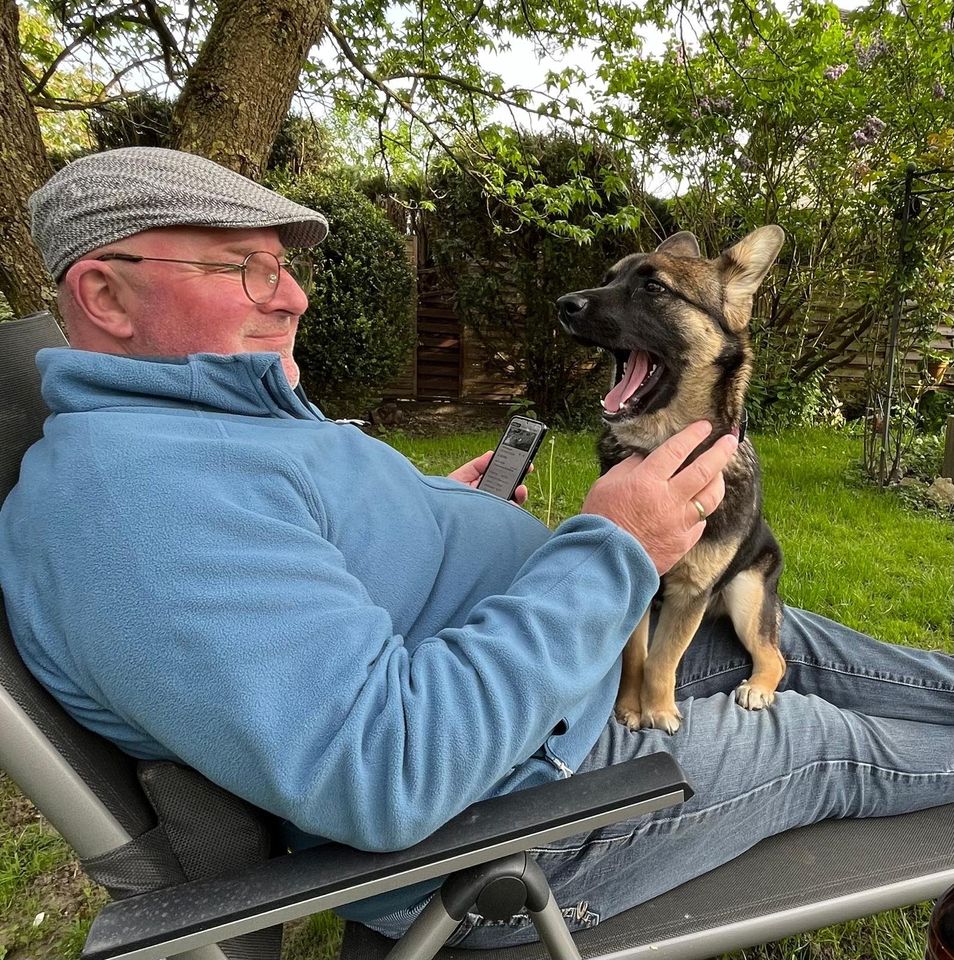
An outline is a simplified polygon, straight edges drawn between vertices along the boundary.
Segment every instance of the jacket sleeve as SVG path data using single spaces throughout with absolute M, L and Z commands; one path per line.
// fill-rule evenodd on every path
M 169 488 L 157 504 L 155 490 L 113 492 L 84 535 L 95 545 L 57 587 L 70 596 L 69 645 L 79 680 L 94 699 L 225 788 L 315 834 L 365 849 L 398 849 L 416 842 L 475 800 L 539 748 L 569 708 L 581 702 L 608 673 L 659 584 L 654 569 L 637 541 L 600 517 L 570 518 L 523 564 L 507 593 L 480 599 L 460 627 L 444 629 L 409 650 L 384 609 L 375 605 L 305 503 L 295 474 L 252 467 L 222 494 L 211 472 L 195 471 L 182 489 Z

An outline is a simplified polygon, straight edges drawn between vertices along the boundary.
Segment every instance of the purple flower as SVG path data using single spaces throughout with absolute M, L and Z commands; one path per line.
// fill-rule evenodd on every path
M 744 172 L 748 172 L 754 169 L 756 165 L 752 160 L 745 155 L 742 154 L 737 157 L 736 162 L 737 167 Z
M 848 63 L 843 63 L 838 65 L 830 67 L 824 71 L 824 78 L 829 81 L 837 81 L 848 69 Z
M 699 97 L 698 110 L 699 115 L 705 113 L 726 115 L 732 112 L 733 101 L 731 97 Z M 693 112 L 693 116 L 697 115 Z
M 932 91 L 935 98 L 940 100 L 946 99 L 946 89 L 940 81 L 935 81 Z
M 853 133 L 851 139 L 853 145 L 859 149 L 865 146 L 872 144 L 878 140 L 886 127 L 885 122 L 873 115 L 866 118 L 864 125 Z
M 866 48 L 861 46 L 857 41 L 855 45 L 856 57 L 858 64 L 861 69 L 866 69 L 880 57 L 889 51 L 889 47 L 880 34 L 874 34 Z

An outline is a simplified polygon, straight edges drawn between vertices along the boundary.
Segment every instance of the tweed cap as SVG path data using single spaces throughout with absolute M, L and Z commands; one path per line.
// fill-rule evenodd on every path
M 240 229 L 278 227 L 281 243 L 287 247 L 310 247 L 320 242 L 327 235 L 328 223 L 322 214 L 289 200 L 243 176 L 205 158 L 180 151 L 149 147 L 131 147 L 102 152 L 77 159 L 59 171 L 30 197 L 31 232 L 47 266 L 57 281 L 69 266 L 91 250 L 149 229 L 188 225 Z

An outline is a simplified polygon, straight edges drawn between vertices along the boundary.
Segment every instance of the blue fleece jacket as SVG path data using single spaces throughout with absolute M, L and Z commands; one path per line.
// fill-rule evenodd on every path
M 76 719 L 139 758 L 175 758 L 310 835 L 378 851 L 413 845 L 476 799 L 558 778 L 579 765 L 610 715 L 618 681 L 620 651 L 658 586 L 655 570 L 637 541 L 601 517 L 572 517 L 553 533 L 524 510 L 451 480 L 422 475 L 405 457 L 354 427 L 331 422 L 291 392 L 276 354 L 200 355 L 167 363 L 64 349 L 40 351 L 43 394 L 53 414 L 23 462 L 19 483 L 0 510 L 0 583 L 17 646 L 29 668 Z

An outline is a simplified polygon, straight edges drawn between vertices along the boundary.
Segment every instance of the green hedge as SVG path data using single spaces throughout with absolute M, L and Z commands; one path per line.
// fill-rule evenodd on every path
M 268 177 L 269 185 L 294 201 L 322 212 L 329 221 L 329 235 L 314 251 L 316 266 L 314 292 L 298 333 L 296 352 L 304 386 L 312 400 L 331 416 L 363 415 L 382 387 L 402 368 L 412 347 L 411 298 L 413 280 L 404 241 L 380 210 L 340 178 L 311 176 L 295 178 L 275 172 Z

